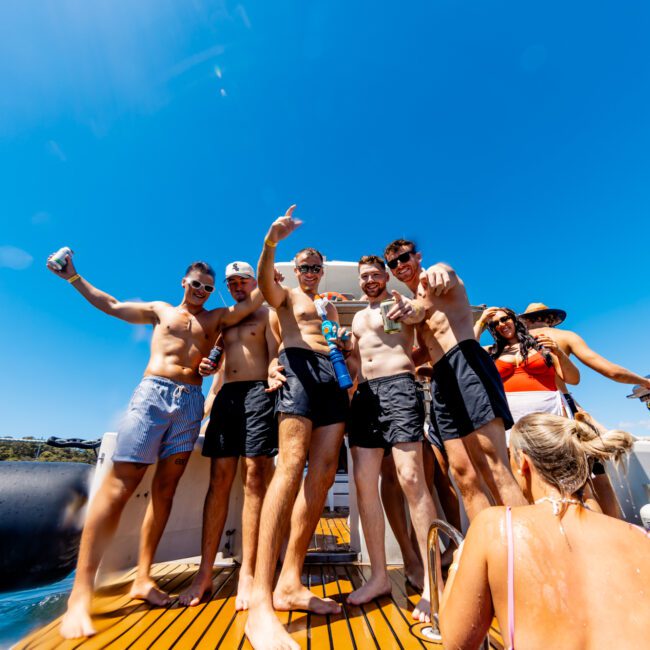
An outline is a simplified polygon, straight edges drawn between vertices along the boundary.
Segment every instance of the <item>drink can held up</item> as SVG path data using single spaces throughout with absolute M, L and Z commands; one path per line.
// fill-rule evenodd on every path
M 57 251 L 48 259 L 47 264 L 48 267 L 54 270 L 59 271 L 63 270 L 66 266 L 69 258 L 72 256 L 73 252 L 69 247 L 62 247 Z
M 396 333 L 401 331 L 402 327 L 401 322 L 390 319 L 387 316 L 388 313 L 395 304 L 395 299 L 389 299 L 381 302 L 380 305 L 380 310 L 383 321 L 384 327 L 384 331 L 387 333 Z
M 223 348 L 216 346 L 214 346 L 209 354 L 208 359 L 213 363 L 215 367 L 217 366 L 221 357 L 223 353 Z

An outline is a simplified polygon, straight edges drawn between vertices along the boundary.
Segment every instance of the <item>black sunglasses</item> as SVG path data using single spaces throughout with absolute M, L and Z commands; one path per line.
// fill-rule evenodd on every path
M 386 261 L 387 266 L 392 270 L 396 269 L 399 263 L 405 263 L 409 261 L 411 254 L 414 254 L 416 252 L 414 248 L 411 250 L 403 253 L 399 255 L 390 261 Z
M 306 264 L 301 264 L 296 267 L 300 274 L 304 274 L 311 273 L 316 274 L 320 273 L 322 269 L 322 265 L 316 264 L 312 265 Z
M 504 324 L 509 321 L 514 319 L 510 316 L 505 316 L 498 319 L 493 320 L 489 322 L 490 327 L 496 328 L 499 325 Z

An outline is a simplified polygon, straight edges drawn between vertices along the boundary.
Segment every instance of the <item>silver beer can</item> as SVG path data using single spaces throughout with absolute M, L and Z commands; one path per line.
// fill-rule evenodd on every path
M 54 270 L 59 271 L 63 270 L 66 266 L 69 258 L 72 256 L 73 252 L 69 247 L 62 247 L 57 251 L 48 259 L 47 264 L 48 267 Z
M 390 319 L 387 316 L 388 313 L 395 304 L 395 300 L 391 298 L 383 301 L 380 304 L 380 310 L 384 326 L 384 331 L 387 333 L 396 333 L 402 331 L 402 326 L 401 322 Z

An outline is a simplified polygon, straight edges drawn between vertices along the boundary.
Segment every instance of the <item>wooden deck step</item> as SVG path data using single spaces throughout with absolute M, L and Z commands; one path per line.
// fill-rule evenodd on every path
M 347 516 L 342 516 L 338 514 L 330 514 L 324 513 L 319 522 L 315 532 L 311 540 L 308 551 L 310 553 L 332 553 L 337 552 L 346 553 L 350 553 L 350 533 Z

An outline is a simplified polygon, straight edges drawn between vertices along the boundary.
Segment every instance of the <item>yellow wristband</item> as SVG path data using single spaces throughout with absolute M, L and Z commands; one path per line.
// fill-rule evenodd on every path
M 264 243 L 266 245 L 270 247 L 274 248 L 277 246 L 277 242 L 274 242 L 270 240 L 267 238 L 265 238 Z
M 68 282 L 72 284 L 73 283 L 77 281 L 81 277 L 78 273 L 67 279 Z

